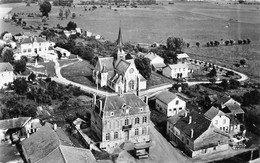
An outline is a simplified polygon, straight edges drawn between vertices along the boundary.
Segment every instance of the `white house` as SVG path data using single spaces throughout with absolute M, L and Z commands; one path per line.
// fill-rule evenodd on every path
M 224 132 L 229 132 L 230 130 L 230 118 L 223 112 L 217 108 L 215 108 L 214 106 L 210 108 L 204 115 L 210 119 L 212 123 L 212 125 L 213 125 L 219 129 Z
M 186 102 L 179 97 L 175 94 L 168 91 L 164 91 L 156 95 L 156 109 L 163 113 L 169 117 L 179 113 L 181 111 L 186 109 Z
M 189 71 L 189 66 L 187 62 L 188 57 L 190 57 L 185 53 L 181 53 L 183 54 L 178 54 L 177 57 L 177 63 L 175 64 L 171 64 L 164 68 L 162 74 L 165 76 L 176 79 L 177 78 L 187 78 L 190 70 Z
M 43 39 L 44 38 L 36 37 L 27 37 L 29 38 L 24 38 L 21 42 L 21 51 L 22 55 L 24 55 L 28 57 L 31 57 L 36 55 L 36 53 L 39 54 L 43 53 L 47 53 L 49 52 L 50 42 Z
M 4 63 L 0 63 L 0 89 L 1 89 L 5 88 L 8 83 L 13 82 L 14 78 L 13 68 L 11 64 L 8 62 L 2 62 Z
M 151 62 L 149 63 L 151 64 L 154 71 L 158 71 L 156 70 L 162 71 L 163 67 L 164 67 L 166 66 L 164 62 L 164 59 L 158 55 L 154 53 L 151 52 L 146 55 L 144 56 L 149 59 L 150 59 Z
M 215 104 L 216 104 L 222 108 L 226 107 L 228 105 L 237 105 L 241 106 L 241 104 L 232 98 L 228 96 L 225 95 L 223 96 L 217 100 Z

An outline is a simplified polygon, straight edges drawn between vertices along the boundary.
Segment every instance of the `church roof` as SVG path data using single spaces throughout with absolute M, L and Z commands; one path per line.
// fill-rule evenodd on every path
M 119 30 L 118 37 L 116 41 L 117 46 L 122 46 L 123 44 L 122 35 L 121 31 L 121 27 L 120 25 Z
M 128 68 L 129 67 L 131 63 L 130 63 L 127 61 L 121 59 L 117 65 L 115 69 L 117 69 L 115 70 L 121 74 L 125 73 Z
M 102 71 L 105 72 L 109 71 L 114 70 L 114 64 L 113 66 L 114 58 L 112 57 L 106 57 L 102 58 L 98 58 L 100 65 L 101 63 Z

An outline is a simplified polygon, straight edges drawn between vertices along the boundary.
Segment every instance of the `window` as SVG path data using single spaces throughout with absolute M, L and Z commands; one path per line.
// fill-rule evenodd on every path
M 106 136 L 106 140 L 110 140 L 110 133 L 107 133 Z
M 130 80 L 129 84 L 129 88 L 130 90 L 134 90 L 134 80 Z
M 213 147 L 213 150 L 216 150 L 216 147 Z
M 31 49 L 28 49 L 28 52 L 31 52 Z
M 146 133 L 146 128 L 144 126 L 142 129 L 142 134 L 145 135 Z
M 25 50 L 24 48 L 23 53 L 26 53 L 26 49 Z
M 39 51 L 41 51 L 41 48 L 39 48 Z
M 143 112 L 143 108 L 140 108 L 140 112 Z
M 139 117 L 135 118 L 135 124 L 139 124 L 139 118 L 137 118 Z
M 179 68 L 179 72 L 181 72 L 181 68 Z
M 223 124 L 226 124 L 226 119 L 224 119 L 223 122 Z
M 183 68 L 183 71 L 185 71 L 185 68 Z
M 182 137 L 182 142 L 184 142 L 184 137 Z
M 125 125 L 129 125 L 129 119 L 125 119 Z
M 179 103 L 179 100 L 176 100 L 176 105 L 180 104 Z
M 220 127 L 220 130 L 222 130 L 222 127 Z
M 172 109 L 169 109 L 169 111 L 172 111 Z
M 147 116 L 143 117 L 143 123 L 146 123 L 147 121 L 147 117 L 145 117 Z
M 136 135 L 140 134 L 137 132 L 139 132 L 137 127 L 135 130 L 135 135 Z
M 118 139 L 118 132 L 115 132 L 114 135 L 114 139 Z
M 189 140 L 186 140 L 186 144 L 189 145 Z
M 215 125 L 219 124 L 218 123 L 218 120 L 215 120 Z
M 114 116 L 114 112 L 111 112 L 110 115 L 113 116 Z
M 179 110 L 182 110 L 182 107 L 180 107 Z

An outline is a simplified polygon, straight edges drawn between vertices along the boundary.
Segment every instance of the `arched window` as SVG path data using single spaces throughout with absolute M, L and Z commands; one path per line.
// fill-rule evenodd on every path
M 110 140 L 110 133 L 107 133 L 106 136 L 106 140 Z
M 139 124 L 139 117 L 138 117 L 136 118 L 135 119 L 135 124 Z
M 135 130 L 135 135 L 138 135 L 139 133 L 139 131 L 137 127 Z
M 125 119 L 125 125 L 129 125 L 129 119 Z
M 129 84 L 129 88 L 130 90 L 134 90 L 134 80 L 130 80 Z
M 143 123 L 146 123 L 147 121 L 147 117 L 145 115 L 143 118 Z
M 114 135 L 114 139 L 118 139 L 118 132 L 115 132 Z
M 142 134 L 145 135 L 146 133 L 146 128 L 144 126 L 142 129 Z

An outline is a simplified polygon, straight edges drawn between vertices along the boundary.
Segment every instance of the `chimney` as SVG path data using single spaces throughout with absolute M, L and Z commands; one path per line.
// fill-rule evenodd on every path
M 103 109 L 103 107 L 102 100 L 99 100 L 99 104 L 100 114 Z
M 191 130 L 191 133 L 190 137 L 193 138 L 194 132 L 193 127 Z
M 56 132 L 57 128 L 57 124 L 55 122 L 53 125 L 53 128 Z
M 144 96 L 144 101 L 147 105 L 148 103 L 148 97 L 146 96 Z
M 189 123 L 187 124 L 191 124 L 192 122 L 192 116 L 189 116 Z

